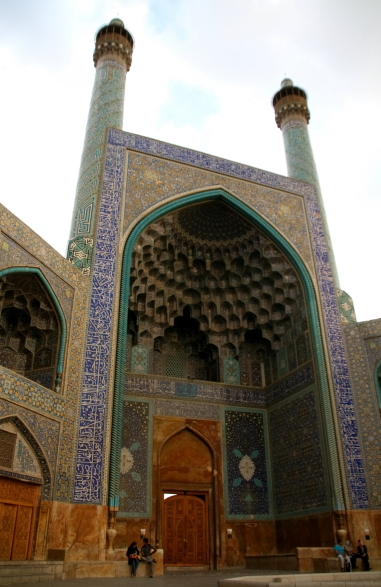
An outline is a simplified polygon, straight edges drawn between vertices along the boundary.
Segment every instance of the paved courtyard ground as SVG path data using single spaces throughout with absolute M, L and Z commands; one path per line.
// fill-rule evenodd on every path
M 217 587 L 219 580 L 241 576 L 272 575 L 274 571 L 268 571 L 238 570 L 236 571 L 210 571 L 206 573 L 171 574 L 152 578 L 139 577 L 135 578 L 128 577 L 112 578 L 94 578 L 45 581 L 41 583 L 12 583 L 12 587 L 26 587 L 26 585 L 41 587 L 127 587 L 132 587 L 136 584 L 136 587 Z M 276 574 L 291 574 L 286 572 Z

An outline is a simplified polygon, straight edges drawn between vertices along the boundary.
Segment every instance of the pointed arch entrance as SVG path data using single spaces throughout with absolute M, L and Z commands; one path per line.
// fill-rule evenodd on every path
M 46 459 L 37 441 L 26 426 L 18 416 L 9 416 L 0 419 L 0 560 L 21 561 L 31 559 L 32 555 L 37 523 L 37 514 L 42 494 L 50 494 L 51 476 Z
M 128 320 L 129 312 L 152 326 L 143 329 L 141 325 L 140 342 L 135 347 L 144 359 L 139 362 L 142 375 L 156 372 L 151 370 L 155 363 L 154 356 L 150 359 L 150 352 L 178 350 L 180 331 L 169 322 L 169 318 L 176 320 L 175 312 L 184 314 L 187 305 L 191 306 L 192 314 L 208 337 L 205 346 L 212 344 L 218 349 L 219 381 L 226 384 L 255 386 L 255 381 L 264 389 L 270 375 L 269 366 L 276 354 L 274 373 L 278 367 L 278 376 L 282 377 L 292 370 L 291 361 L 295 364 L 295 355 L 287 355 L 281 340 L 282 330 L 287 332 L 290 323 L 287 314 L 293 311 L 294 294 L 283 305 L 275 299 L 277 294 L 274 273 L 279 272 L 289 284 L 295 276 L 304 300 L 302 320 L 308 322 L 310 345 L 317 387 L 316 400 L 322 415 L 323 453 L 327 454 L 331 504 L 334 510 L 344 509 L 343 487 L 340 474 L 339 453 L 333 419 L 332 399 L 330 393 L 317 296 L 311 275 L 295 249 L 269 222 L 234 196 L 220 188 L 186 196 L 162 205 L 142 219 L 129 234 L 124 251 L 121 287 L 111 455 L 110 464 L 109 505 L 117 510 L 119 503 L 120 454 L 121 433 L 123 424 L 123 396 L 125 392 Z M 158 287 L 155 296 L 155 309 L 146 295 L 153 295 L 149 278 L 156 276 L 154 264 L 143 288 L 139 281 L 133 282 L 132 267 L 136 268 L 136 251 L 143 257 L 151 251 L 139 250 L 142 233 L 154 230 L 149 247 L 166 268 L 166 261 L 160 251 L 171 254 L 166 242 L 163 247 L 156 226 L 165 223 L 169 215 L 177 215 L 174 221 L 182 223 L 177 213 L 195 206 L 202 207 L 210 202 L 223 205 L 261 234 L 257 246 L 254 233 L 249 239 L 254 251 L 253 271 L 250 278 L 252 284 L 255 263 L 262 263 L 263 272 L 258 284 L 263 291 L 261 311 L 252 310 L 252 316 L 240 299 L 246 295 L 245 270 L 249 263 L 242 267 L 240 257 L 246 259 L 250 253 L 230 250 L 229 280 L 242 276 L 241 286 L 232 281 L 225 283 L 223 251 L 219 245 L 210 251 L 189 248 L 184 255 L 175 254 L 179 265 L 188 263 L 188 268 L 202 271 L 202 264 L 213 266 L 212 274 L 222 273 L 205 285 L 214 290 L 219 299 L 205 308 L 204 300 L 199 300 L 196 289 L 179 275 L 181 295 L 168 299 Z M 266 257 L 271 259 L 274 266 L 285 260 L 291 271 L 272 269 L 267 276 Z M 215 505 L 216 519 L 221 515 L 221 529 L 224 517 L 232 515 L 227 501 L 224 511 L 219 503 Z M 187 383 L 186 395 L 188 399 L 197 395 L 197 384 Z M 197 329 L 193 329 L 190 351 L 196 357 L 192 344 L 200 340 Z M 182 378 L 192 379 L 185 363 Z M 161 510 L 155 522 L 157 529 L 163 518 Z M 172 393 L 180 395 L 184 392 L 180 384 Z M 267 292 L 267 288 L 273 288 L 273 304 Z M 216 529 L 216 539 L 223 543 L 224 538 Z M 304 356 L 310 351 L 301 345 L 299 349 Z M 154 331 L 150 320 L 151 307 L 154 314 Z M 297 336 L 305 331 L 303 327 L 290 335 Z M 229 331 L 226 340 L 220 337 L 225 331 Z M 193 233 L 198 230 L 198 224 L 193 222 Z M 227 484 L 221 479 L 221 492 Z M 238 288 L 237 304 L 233 299 Z M 170 347 L 168 336 L 172 337 L 170 342 L 177 345 Z M 152 262 L 147 256 L 142 262 Z M 131 301 L 136 305 L 131 313 Z M 221 315 L 226 308 L 227 318 Z M 199 305 L 202 315 L 197 315 Z M 179 352 L 187 350 L 184 345 Z M 271 340 L 271 347 L 265 342 Z M 203 239 L 200 233 L 198 242 Z M 270 305 L 266 310 L 267 299 Z M 180 308 L 179 299 L 184 307 Z
M 159 495 L 157 517 L 158 521 L 157 538 L 164 546 L 164 563 L 169 566 L 200 566 L 208 568 L 212 565 L 216 548 L 216 530 L 215 507 L 217 495 L 216 476 L 216 454 L 213 446 L 201 433 L 188 424 L 177 429 L 162 442 L 159 450 L 157 467 Z

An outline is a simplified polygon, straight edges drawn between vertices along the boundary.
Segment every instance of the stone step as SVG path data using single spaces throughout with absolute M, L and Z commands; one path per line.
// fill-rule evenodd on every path
M 381 583 L 381 571 L 371 571 L 367 572 L 362 571 L 355 573 L 318 573 L 291 575 L 250 576 L 218 580 L 218 587 L 280 587 L 284 584 L 284 587 L 339 587 L 357 587 L 380 587 Z
M 0 585 L 7 585 L 25 583 L 30 583 L 53 580 L 62 578 L 63 568 L 63 562 L 56 563 L 48 561 L 0 561 Z

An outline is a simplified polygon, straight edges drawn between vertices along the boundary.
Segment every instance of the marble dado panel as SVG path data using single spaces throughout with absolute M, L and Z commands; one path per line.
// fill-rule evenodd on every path
M 203 189 L 208 186 L 222 185 L 227 191 L 235 194 L 269 220 L 282 231 L 298 250 L 300 255 L 313 271 L 313 265 L 307 225 L 302 197 L 250 182 L 240 180 L 183 164 L 133 152 L 129 152 L 128 161 L 128 169 L 124 223 L 124 230 L 144 211 L 163 200 L 191 190 Z
M 25 432 L 30 431 L 40 446 L 49 465 L 52 481 L 54 480 L 57 463 L 57 455 L 60 432 L 60 423 L 24 407 L 0 398 L 0 419 L 10 416 L 18 416 L 27 428 Z M 47 499 L 51 499 L 51 487 L 46 487 L 42 498 Z
M 2 258 L 7 252 L 7 241 L 4 246 L 4 238 L 5 234 L 15 241 L 33 256 L 33 264 L 37 264 L 34 259 L 35 257 L 47 268 L 56 273 L 64 280 L 74 287 L 86 290 L 89 286 L 88 280 L 61 255 L 6 208 L 0 204 L 0 230 L 3 231 L 0 235 L 0 243 Z M 14 255 L 19 254 L 16 249 Z
M 356 410 L 360 426 L 360 436 L 365 456 L 366 471 L 371 490 L 370 494 L 371 508 L 376 509 L 381 509 L 381 471 L 380 467 L 381 439 L 380 416 L 377 395 L 374 382 L 374 371 L 381 358 L 381 319 L 371 321 L 345 325 L 344 330 L 348 352 L 351 375 L 356 389 L 355 400 Z
M 18 404 L 23 404 L 28 407 L 50 415 L 53 417 L 62 419 L 64 415 L 67 403 L 61 395 L 55 393 L 20 375 L 0 366 L 0 395 Z

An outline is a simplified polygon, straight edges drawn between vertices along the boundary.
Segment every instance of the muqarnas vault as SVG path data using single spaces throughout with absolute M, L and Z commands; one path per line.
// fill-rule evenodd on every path
M 62 560 L 68 576 L 86 576 L 87 563 L 93 576 L 98 573 L 126 574 L 125 547 L 145 532 L 167 566 L 195 566 L 207 569 L 277 564 L 280 569 L 287 553 L 289 568 L 298 569 L 297 547 L 332 547 L 337 534 L 355 541 L 369 534 L 373 567 L 381 563 L 380 381 L 381 349 L 381 320 L 357 323 L 351 299 L 339 286 L 308 130 L 309 114 L 306 93 L 287 78 L 273 98 L 276 122 L 283 134 L 289 177 L 285 177 L 209 155 L 122 131 L 125 79 L 131 65 L 134 41 L 121 20 L 115 18 L 96 33 L 94 59 L 96 70 L 66 260 L 3 206 L 0 210 L 0 440 L 0 560 Z

